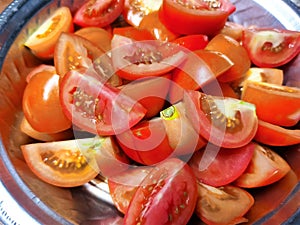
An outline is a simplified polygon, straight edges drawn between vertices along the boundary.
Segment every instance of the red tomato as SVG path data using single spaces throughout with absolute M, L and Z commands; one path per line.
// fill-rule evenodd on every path
M 193 170 L 198 180 L 202 183 L 207 184 L 211 186 L 218 187 L 229 184 L 238 178 L 246 169 L 252 158 L 256 144 L 250 143 L 245 146 L 239 148 L 229 149 L 221 148 L 217 146 L 209 145 L 206 148 L 195 153 L 194 154 L 189 162 L 189 164 Z
M 273 84 L 262 82 L 256 82 L 248 80 L 245 84 L 243 88 L 242 97 L 241 95 L 242 100 L 246 101 L 255 105 L 258 118 L 264 121 L 275 124 L 281 126 L 292 126 L 298 123 L 300 119 L 300 89 L 296 88 Z
M 119 90 L 101 82 L 93 71 L 87 69 L 79 71 L 72 70 L 64 76 L 61 82 L 60 100 L 66 115 L 73 123 L 73 124 L 86 131 L 101 135 L 110 135 L 123 132 L 139 122 L 144 116 L 146 112 L 146 109 L 138 103 L 124 94 L 120 94 L 120 90 Z
M 298 129 L 288 129 L 260 120 L 258 122 L 258 128 L 256 134 L 254 138 L 257 142 L 268 145 L 273 146 L 284 146 L 295 145 L 300 143 L 300 130 Z
M 138 27 L 141 21 L 145 15 L 147 15 L 152 12 L 158 11 L 162 3 L 162 0 L 125 0 L 124 9 L 122 13 L 124 18 L 129 24 L 133 26 Z
M 79 8 L 75 14 L 73 21 L 76 24 L 83 27 L 95 26 L 96 27 L 104 27 L 110 24 L 115 20 L 116 20 L 121 13 L 123 9 L 124 5 L 124 0 L 88 0 Z
M 264 186 L 271 184 L 279 180 L 285 176 L 291 169 L 287 162 L 279 155 L 275 152 L 268 148 L 260 146 L 259 144 L 256 144 L 253 157 L 245 172 L 234 182 L 238 186 L 246 188 L 252 188 Z
M 173 43 L 179 44 L 180 45 L 190 50 L 191 51 L 200 50 L 205 48 L 208 43 L 208 36 L 200 34 L 195 34 L 197 35 L 188 35 L 180 37 L 174 40 Z
M 131 201 L 133 196 L 143 180 L 150 172 L 152 168 L 153 167 L 148 167 L 142 166 L 144 167 L 132 167 L 125 171 L 115 176 L 109 178 L 108 181 L 109 190 L 114 204 L 118 210 L 124 214 L 126 214 L 129 205 Z
M 157 117 L 148 121 L 144 120 L 133 127 L 129 130 L 117 135 L 116 136 L 119 144 L 125 153 L 132 159 L 136 162 L 140 163 L 144 165 L 151 165 L 156 164 L 166 159 L 171 156 L 173 150 L 170 146 L 164 125 L 162 119 Z
M 72 21 L 72 16 L 69 7 L 60 7 L 32 34 L 29 37 L 26 41 L 24 45 L 28 47 L 32 52 L 35 55 L 40 58 L 49 59 L 53 58 L 54 49 L 57 41 L 59 37 L 62 32 L 72 32 L 74 28 Z
M 166 26 L 171 30 L 177 33 L 182 34 L 198 34 L 213 35 L 223 28 L 227 19 L 229 15 L 235 11 L 235 6 L 227 0 L 213 1 L 194 1 L 164 0 L 160 11 L 160 15 Z
M 55 133 L 66 130 L 71 127 L 71 122 L 64 113 L 60 103 L 59 94 L 59 76 L 52 71 L 45 70 L 41 72 L 37 73 L 31 78 L 24 91 L 22 104 L 24 115 L 26 119 L 33 129 L 40 132 L 49 133 Z
M 243 44 L 247 50 L 249 55 L 251 59 L 254 64 L 260 67 L 277 67 L 285 64 L 299 54 L 300 50 L 300 32 L 294 31 L 283 30 L 271 29 L 245 29 L 243 33 L 243 38 L 242 40 Z
M 254 199 L 251 194 L 241 188 L 229 185 L 223 187 L 217 188 L 204 184 L 198 183 L 198 200 L 195 212 L 196 214 L 205 224 L 212 225 L 238 224 L 243 223 L 248 221 L 244 216 L 253 205 L 254 203 Z
M 112 56 L 113 64 L 119 76 L 129 80 L 133 80 L 149 76 L 155 76 L 162 75 L 170 71 L 176 67 L 185 60 L 186 54 L 181 47 L 175 44 L 172 44 L 159 41 L 148 41 L 138 42 L 131 39 L 123 36 L 115 35 L 112 40 Z
M 150 31 L 143 29 L 131 26 L 126 26 L 128 27 L 115 27 L 113 30 L 113 34 L 116 35 L 124 36 L 135 40 L 137 41 L 150 40 L 155 40 L 155 36 L 154 38 Z
M 29 74 L 26 77 L 26 82 L 29 83 L 30 79 L 36 74 L 41 72 L 48 71 L 52 73 L 56 73 L 56 71 L 55 67 L 51 65 L 41 64 L 40 65 L 31 70 Z
M 251 141 L 255 134 L 257 129 L 258 123 L 254 105 L 234 98 L 220 97 L 216 97 L 196 91 L 188 91 L 185 95 L 183 100 L 186 105 L 187 117 L 191 120 L 194 127 L 203 137 L 215 145 L 227 148 L 236 148 L 244 146 Z
M 173 158 L 174 159 L 169 159 L 157 165 L 146 177 L 138 188 L 132 199 L 124 219 L 124 224 L 132 225 L 135 224 L 167 224 L 178 225 L 187 224 L 195 209 L 197 198 L 197 189 L 196 178 L 188 165 L 179 159 Z
M 119 88 L 121 88 L 121 92 L 137 101 L 147 109 L 146 113 L 145 118 L 151 118 L 159 113 L 163 108 L 166 102 L 165 100 L 169 90 L 170 82 L 170 74 L 157 77 L 152 77 L 136 80 L 124 85 Z

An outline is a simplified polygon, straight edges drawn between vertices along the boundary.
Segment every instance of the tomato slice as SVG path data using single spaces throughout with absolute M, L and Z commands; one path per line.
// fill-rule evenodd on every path
M 42 180 L 53 185 L 63 187 L 73 187 L 82 185 L 93 179 L 98 175 L 97 166 L 94 156 L 87 153 L 90 146 L 92 146 L 92 138 L 88 138 L 88 139 L 51 142 L 38 143 L 23 145 L 22 144 L 21 149 L 27 164 L 34 174 Z
M 241 98 L 245 101 L 255 104 L 258 118 L 264 121 L 275 124 L 281 126 L 292 126 L 298 123 L 300 116 L 300 89 L 296 88 L 262 82 L 247 81 L 244 86 Z
M 295 145 L 300 143 L 300 130 L 298 129 L 288 129 L 260 120 L 258 122 L 258 128 L 256 134 L 254 138 L 257 142 L 268 145 L 273 146 L 284 146 Z
M 292 60 L 296 56 L 300 53 L 300 32 L 287 30 L 269 29 L 262 29 L 254 28 L 252 29 L 245 29 L 243 32 L 243 38 L 242 40 L 243 44 L 247 50 L 252 62 L 256 65 L 260 67 L 276 67 L 281 66 Z
M 254 105 L 234 98 L 212 96 L 196 91 L 187 91 L 183 100 L 186 105 L 187 117 L 191 120 L 194 127 L 203 137 L 215 145 L 227 148 L 236 148 L 244 146 L 251 141 L 257 131 L 258 121 Z
M 60 77 L 53 71 L 44 70 L 35 74 L 30 80 L 25 89 L 23 94 L 22 105 L 24 115 L 26 119 L 33 129 L 39 132 L 50 133 L 55 133 L 63 131 L 69 129 L 71 126 L 71 122 L 65 115 L 60 103 L 59 94 L 60 91 L 59 82 Z
M 129 80 L 133 80 L 149 76 L 157 76 L 162 75 L 169 72 L 176 67 L 185 60 L 186 54 L 181 47 L 177 45 L 159 41 L 140 41 L 138 42 L 124 36 L 114 35 L 112 42 L 112 56 L 113 64 L 119 76 Z
M 33 34 L 31 34 L 24 44 L 27 47 L 32 51 L 32 53 L 38 57 L 45 59 L 49 59 L 53 58 L 54 49 L 57 41 L 59 37 L 62 32 L 72 32 L 74 28 L 72 21 L 72 15 L 68 7 L 60 7 L 39 27 L 37 29 Z
M 86 70 L 79 71 L 72 70 L 65 75 L 61 82 L 60 100 L 66 115 L 73 123 L 75 125 L 84 130 L 95 134 L 104 135 L 111 135 L 123 132 L 139 122 L 144 116 L 146 112 L 145 108 L 137 102 L 124 94 L 120 93 L 120 90 L 103 83 L 101 80 L 97 79 L 97 74 L 93 71 L 85 69 Z
M 288 163 L 278 154 L 270 149 L 266 147 L 262 147 L 262 145 L 256 144 L 253 157 L 246 170 L 234 183 L 238 186 L 246 188 L 254 188 L 268 185 L 278 181 L 286 175 L 291 169 Z
M 178 44 L 190 50 L 190 51 L 194 51 L 204 49 L 207 45 L 209 41 L 208 38 L 208 36 L 200 34 L 196 34 L 194 35 L 190 35 L 182 36 L 174 40 L 173 42 Z
M 124 9 L 122 13 L 123 16 L 126 21 L 131 25 L 135 27 L 138 27 L 141 21 L 145 15 L 147 15 L 152 12 L 158 11 L 161 5 L 163 0 L 125 0 Z
M 124 6 L 124 0 L 89 0 L 82 4 L 82 5 L 76 12 L 74 16 L 73 22 L 78 25 L 82 27 L 88 27 L 92 26 L 99 27 L 104 27 L 110 24 L 115 20 L 118 18 L 122 11 Z
M 196 205 L 197 197 L 197 189 L 196 178 L 188 165 L 179 159 L 173 158 L 174 159 L 169 159 L 157 165 L 146 177 L 138 188 L 131 201 L 127 212 L 124 219 L 124 224 L 132 225 L 138 223 L 143 224 L 147 222 L 147 224 L 169 224 L 178 225 L 187 224 L 187 223 L 192 215 Z
M 251 142 L 245 146 L 238 148 L 230 149 L 220 148 L 216 146 L 211 145 L 206 148 L 195 153 L 194 154 L 189 162 L 189 164 L 193 170 L 195 175 L 199 182 L 210 185 L 211 186 L 218 187 L 229 184 L 235 180 L 242 175 L 247 168 L 252 158 L 254 151 L 255 145 Z
M 162 119 L 158 117 L 148 120 L 144 120 L 136 125 L 129 130 L 117 135 L 116 136 L 118 142 L 121 147 L 126 154 L 136 162 L 140 163 L 144 165 L 151 165 L 156 164 L 166 159 L 172 155 L 173 151 L 169 144 L 168 138 L 166 132 Z
M 227 19 L 229 15 L 235 11 L 235 6 L 231 2 L 227 0 L 213 1 L 206 1 L 202 0 L 198 1 L 194 1 L 164 0 L 162 6 L 160 10 L 160 15 L 168 28 L 176 33 L 183 34 L 198 34 L 213 35 L 223 28 Z
M 250 193 L 243 189 L 231 185 L 227 185 L 223 187 L 218 188 L 203 184 L 198 182 L 198 200 L 195 212 L 198 217 L 207 224 L 210 225 L 238 224 L 248 221 L 244 216 L 253 205 L 254 203 L 254 199 Z

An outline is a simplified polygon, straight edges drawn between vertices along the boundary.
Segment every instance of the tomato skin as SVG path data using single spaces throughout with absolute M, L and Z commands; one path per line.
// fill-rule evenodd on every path
M 183 5 L 179 3 L 181 1 L 164 0 L 162 6 L 160 10 L 160 15 L 166 26 L 172 31 L 176 33 L 183 34 L 199 34 L 212 35 L 217 33 L 221 29 L 222 29 L 229 15 L 235 10 L 235 6 L 226 0 L 221 1 L 221 8 L 217 8 L 216 10 L 203 9 L 192 9 Z
M 187 117 L 191 120 L 195 130 L 207 140 L 215 145 L 227 148 L 236 148 L 241 147 L 250 142 L 255 135 L 258 124 L 258 120 L 255 111 L 255 106 L 249 103 L 233 98 L 215 97 L 207 95 L 198 91 L 187 91 L 184 96 L 183 100 L 187 110 Z M 236 117 L 239 114 L 238 122 L 235 126 L 226 120 L 232 121 L 230 119 L 236 120 L 232 117 Z M 217 114 L 220 116 L 219 118 L 223 117 L 222 121 L 227 121 L 225 124 L 219 122 L 220 120 L 213 116 Z M 208 107 L 206 110 L 206 103 L 210 102 Z M 219 111 L 214 111 L 219 107 Z M 230 115 L 226 117 L 226 112 Z M 206 97 L 209 100 L 206 102 Z
M 257 142 L 271 146 L 284 146 L 295 145 L 300 143 L 300 131 L 299 129 L 293 130 L 295 129 L 289 129 L 272 124 L 261 120 L 259 120 L 258 123 L 258 128 L 256 134 L 254 138 Z
M 249 188 L 253 188 L 265 186 L 276 182 L 284 177 L 291 169 L 288 163 L 279 155 L 274 151 L 266 147 L 262 147 L 260 144 L 256 144 L 253 157 L 246 170 L 234 183 L 236 185 L 240 187 Z
M 97 78 L 97 74 L 91 70 L 84 69 L 80 71 L 70 70 L 64 77 L 61 82 L 60 100 L 66 116 L 72 120 L 73 124 L 86 131 L 100 135 L 111 135 L 123 132 L 139 122 L 144 116 L 146 112 L 146 109 L 134 100 L 123 94 L 118 89 L 103 83 L 102 81 Z M 80 95 L 84 98 L 81 100 Z
M 278 67 L 283 65 L 291 61 L 294 57 L 298 55 L 300 51 L 300 32 L 294 31 L 283 30 L 273 29 L 262 29 L 255 28 L 251 29 L 244 29 L 243 34 L 242 40 L 243 44 L 247 50 L 252 62 L 256 65 L 260 67 Z
M 121 13 L 123 9 L 124 5 L 124 0 L 104 0 L 106 1 L 100 0 L 90 0 L 86 2 L 77 10 L 77 11 L 74 16 L 73 22 L 78 25 L 82 27 L 88 27 L 92 26 L 99 27 L 103 27 L 107 26 L 113 22 Z
M 32 53 L 38 57 L 44 59 L 49 59 L 53 58 L 53 55 L 56 43 L 59 37 L 62 32 L 73 32 L 74 29 L 72 21 L 72 16 L 69 7 L 60 7 L 27 39 L 24 45 L 31 49 Z
M 130 225 L 139 222 L 142 224 L 169 224 L 178 225 L 187 224 L 187 223 L 192 215 L 196 205 L 197 195 L 197 189 L 196 178 L 188 165 L 179 159 L 173 158 L 165 161 L 159 164 L 148 174 L 139 187 L 134 195 L 124 219 L 124 224 Z
M 137 41 L 150 40 L 155 40 L 155 38 L 149 31 L 144 29 L 131 26 L 126 26 L 128 27 L 117 27 L 113 29 L 113 35 L 118 35 L 127 37 L 133 39 Z
M 195 153 L 194 154 L 189 162 L 189 164 L 193 170 L 196 177 L 199 182 L 210 185 L 211 186 L 218 187 L 229 184 L 241 176 L 248 166 L 252 158 L 256 144 L 250 143 L 245 146 L 238 148 L 231 149 L 219 148 L 215 146 L 207 147 L 207 149 L 203 149 Z M 203 166 L 207 166 L 204 169 Z
M 190 50 L 190 51 L 194 51 L 204 49 L 207 45 L 209 41 L 208 38 L 208 36 L 200 34 L 196 34 L 194 35 L 188 35 L 176 38 L 173 42 L 174 43 L 178 44 Z
M 37 73 L 31 78 L 29 82 L 25 88 L 23 95 L 22 104 L 24 115 L 26 119 L 33 129 L 40 132 L 49 133 L 55 133 L 66 130 L 71 127 L 71 121 L 67 118 L 62 109 L 59 97 L 59 76 L 52 71 L 46 70 L 41 72 Z

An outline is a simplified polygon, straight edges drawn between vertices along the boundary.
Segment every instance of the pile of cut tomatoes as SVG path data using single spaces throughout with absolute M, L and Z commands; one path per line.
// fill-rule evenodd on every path
M 43 63 L 31 71 L 26 78 L 27 83 L 23 97 L 23 117 L 20 130 L 36 141 L 21 146 L 24 157 L 28 165 L 39 178 L 50 184 L 62 187 L 73 187 L 82 185 L 92 180 L 99 174 L 106 177 L 113 202 L 118 210 L 124 214 L 123 224 L 187 224 L 194 214 L 207 224 L 236 224 L 248 221 L 245 215 L 254 203 L 254 199 L 248 190 L 269 185 L 282 179 L 291 169 L 286 160 L 275 150 L 274 146 L 292 146 L 300 143 L 300 131 L 297 127 L 300 117 L 300 87 L 286 86 L 283 67 L 300 55 L 300 32 L 269 28 L 247 27 L 227 21 L 236 8 L 227 0 L 201 0 L 197 1 L 177 0 L 90 0 L 85 2 L 75 12 L 63 6 L 54 11 L 45 22 L 32 33 L 24 44 Z

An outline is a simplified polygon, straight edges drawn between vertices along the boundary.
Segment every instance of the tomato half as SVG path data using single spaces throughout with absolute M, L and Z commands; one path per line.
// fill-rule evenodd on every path
M 246 170 L 234 183 L 238 186 L 246 188 L 252 188 L 264 186 L 271 184 L 278 181 L 286 175 L 291 169 L 288 163 L 278 154 L 270 149 L 266 147 L 262 147 L 260 144 L 256 144 L 253 157 Z
M 176 33 L 183 34 L 198 34 L 213 35 L 223 28 L 227 19 L 229 15 L 235 11 L 235 6 L 231 2 L 227 0 L 213 1 L 184 1 L 164 0 L 162 6 L 160 10 L 160 15 L 165 24 L 168 28 Z
M 245 146 L 238 148 L 231 149 L 219 148 L 220 147 L 209 145 L 205 150 L 203 149 L 195 153 L 194 154 L 189 162 L 189 164 L 193 170 L 195 175 L 199 182 L 210 185 L 211 186 L 218 187 L 229 184 L 241 176 L 248 166 L 252 158 L 256 144 L 250 143 Z
M 59 95 L 60 89 L 59 85 L 59 81 L 60 77 L 55 72 L 51 71 L 44 70 L 44 71 L 37 73 L 31 78 L 29 82 L 25 88 L 23 95 L 22 104 L 24 115 L 26 119 L 33 129 L 40 132 L 49 133 L 55 133 L 66 130 L 71 127 L 71 122 L 66 115 L 65 115 L 60 102 Z
M 187 117 L 191 120 L 194 127 L 203 137 L 215 145 L 227 148 L 235 148 L 244 146 L 251 141 L 257 131 L 258 121 L 254 105 L 234 98 L 222 97 L 217 97 L 205 94 L 197 91 L 187 91 L 183 100 L 186 105 Z
M 181 47 L 175 44 L 172 44 L 159 41 L 140 41 L 138 42 L 124 36 L 114 35 L 112 42 L 112 56 L 113 64 L 119 76 L 129 80 L 133 80 L 149 76 L 157 76 L 162 75 L 169 72 L 183 62 L 186 57 L 186 54 Z
M 86 131 L 101 135 L 110 135 L 123 132 L 139 122 L 144 116 L 146 112 L 146 109 L 136 101 L 121 93 L 120 90 L 103 83 L 101 80 L 97 79 L 97 74 L 93 71 L 85 69 L 80 71 L 76 70 L 72 70 L 64 76 L 61 82 L 60 100 L 66 115 L 73 123 L 73 124 Z
M 292 126 L 298 123 L 300 116 L 300 89 L 296 88 L 273 84 L 262 82 L 255 82 L 250 80 L 245 83 L 242 94 L 241 98 L 245 101 L 255 104 L 258 118 L 264 121 L 275 124 L 281 126 Z
M 243 32 L 243 37 L 242 41 L 244 45 L 248 52 L 252 62 L 256 65 L 260 67 L 276 67 L 284 65 L 300 53 L 300 32 L 295 31 L 272 29 L 245 29 Z
M 190 51 L 194 51 L 204 49 L 208 43 L 209 42 L 208 37 L 208 36 L 200 34 L 196 34 L 194 35 L 190 35 L 182 36 L 174 40 L 173 42 L 178 44 L 190 50 Z
M 298 129 L 289 129 L 272 124 L 261 120 L 259 120 L 258 123 L 258 128 L 256 134 L 254 138 L 257 142 L 268 145 L 273 146 L 284 146 L 295 145 L 300 143 L 300 130 Z
M 207 224 L 212 225 L 239 224 L 248 221 L 244 216 L 253 205 L 254 203 L 254 199 L 250 193 L 245 190 L 235 186 L 229 185 L 223 187 L 217 188 L 204 184 L 198 183 L 198 200 L 195 212 L 198 217 Z
M 197 189 L 196 178 L 188 165 L 179 159 L 173 158 L 174 159 L 169 159 L 157 165 L 146 177 L 138 188 L 132 199 L 124 219 L 124 224 L 132 225 L 137 223 L 144 224 L 169 224 L 178 225 L 187 224 L 195 209 L 197 198 Z
M 73 22 L 78 25 L 82 27 L 87 27 L 91 26 L 100 27 L 104 27 L 112 23 L 121 13 L 123 9 L 124 5 L 124 0 L 89 0 L 82 4 L 82 5 L 77 11 L 74 16 Z
M 98 174 L 96 163 L 93 155 L 88 155 L 87 151 L 92 144 L 92 138 L 83 140 L 73 140 L 53 142 L 36 143 L 32 144 L 22 145 L 21 149 L 27 164 L 34 174 L 47 183 L 57 186 L 64 187 L 73 187 L 82 185 L 95 178 Z M 79 143 L 87 145 L 85 148 L 79 147 Z
M 53 58 L 54 49 L 57 41 L 59 37 L 62 32 L 72 32 L 74 28 L 72 21 L 72 15 L 68 7 L 60 7 L 39 27 L 37 29 L 33 34 L 31 34 L 24 44 L 27 47 L 31 50 L 33 54 L 40 58 L 49 59 Z

